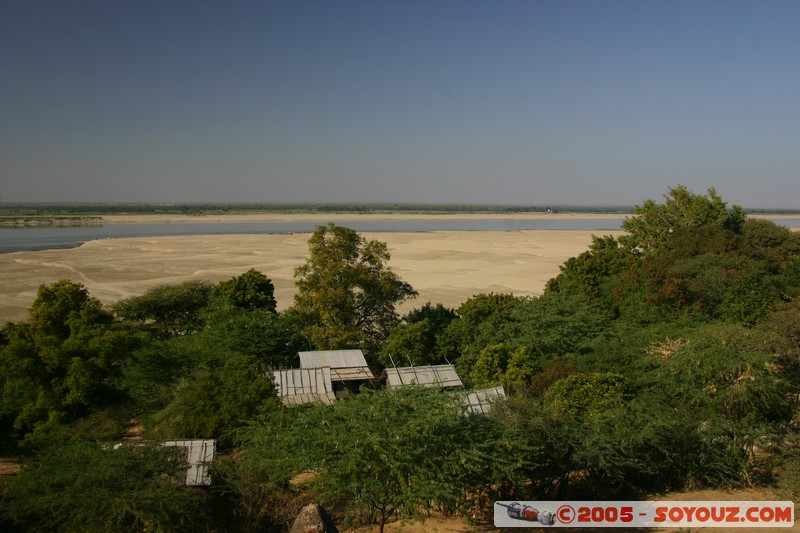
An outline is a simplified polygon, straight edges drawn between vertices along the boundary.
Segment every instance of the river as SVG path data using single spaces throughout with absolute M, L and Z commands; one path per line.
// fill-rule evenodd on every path
M 109 224 L 83 227 L 42 227 L 0 228 L 0 252 L 9 252 L 74 247 L 91 240 L 115 238 L 234 234 L 271 234 L 312 233 L 320 221 L 259 221 L 255 222 L 142 223 Z M 414 219 L 392 220 L 337 220 L 337 224 L 361 232 L 400 232 L 558 230 L 612 231 L 620 229 L 624 217 L 603 218 L 543 219 L 515 219 L 511 218 L 493 219 Z M 778 224 L 790 227 L 800 227 L 800 219 L 773 220 Z

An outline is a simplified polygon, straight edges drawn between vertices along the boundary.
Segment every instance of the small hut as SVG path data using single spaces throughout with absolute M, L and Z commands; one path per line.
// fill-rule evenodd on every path
M 506 394 L 502 385 L 493 388 L 481 389 L 470 391 L 465 398 L 465 402 L 467 407 L 467 411 L 476 414 L 488 414 L 492 404 L 497 401 L 506 398 Z
M 385 369 L 386 382 L 387 387 L 391 388 L 412 385 L 417 385 L 425 387 L 431 387 L 450 388 L 463 387 L 463 383 L 457 374 L 454 365 L 450 364 L 436 365 L 390 368 Z
M 321 402 L 329 406 L 336 400 L 332 383 L 331 370 L 328 366 L 320 368 L 306 368 L 278 370 L 273 373 L 274 380 L 278 391 L 278 395 L 284 405 L 289 406 L 301 405 L 308 403 Z
M 208 470 L 208 465 L 216 456 L 216 441 L 209 439 L 190 439 L 186 440 L 173 440 L 163 441 L 162 445 L 166 447 L 176 447 L 183 448 L 186 452 L 186 458 L 188 466 L 185 481 L 186 486 L 207 486 L 211 484 L 211 480 Z
M 361 385 L 374 385 L 375 378 L 368 366 L 362 350 L 336 350 L 299 352 L 300 364 L 300 369 L 312 369 L 326 367 L 330 368 L 330 374 L 334 392 L 338 395 L 344 394 L 348 391 L 356 392 Z

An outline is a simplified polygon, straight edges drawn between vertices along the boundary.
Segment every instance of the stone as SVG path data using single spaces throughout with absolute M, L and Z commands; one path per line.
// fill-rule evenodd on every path
M 312 503 L 304 507 L 297 516 L 289 533 L 338 533 L 337 528 L 325 510 L 317 504 Z

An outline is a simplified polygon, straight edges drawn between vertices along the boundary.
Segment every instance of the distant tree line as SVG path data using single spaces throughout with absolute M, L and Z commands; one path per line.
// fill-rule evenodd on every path
M 635 206 L 631 205 L 549 204 L 461 204 L 447 203 L 443 204 L 429 203 L 191 203 L 185 204 L 129 203 L 12 203 L 0 203 L 0 219 L 6 218 L 57 216 L 94 216 L 128 214 L 152 214 L 205 215 L 271 213 L 325 214 L 329 213 L 362 214 L 403 213 L 414 214 L 468 214 L 472 213 L 493 214 L 536 213 L 596 213 L 612 215 L 626 215 L 634 212 Z M 749 213 L 770 214 L 799 214 L 797 209 L 758 208 L 745 210 Z
M 647 200 L 624 223 L 625 235 L 595 237 L 587 251 L 565 262 L 539 298 L 478 293 L 454 309 L 428 301 L 401 317 L 394 307 L 417 293 L 390 270 L 387 246 L 336 225 L 319 226 L 310 239 L 308 260 L 295 271 L 298 293 L 291 307 L 278 313 L 272 283 L 266 274 L 252 270 L 218 284 L 196 281 L 160 286 L 105 309 L 84 287 L 67 279 L 40 288 L 27 320 L 0 330 L 0 447 L 23 461 L 23 473 L 0 481 L 0 526 L 4 531 L 65 530 L 284 531 L 304 502 L 320 501 L 343 523 L 384 525 L 396 517 L 424 518 L 434 512 L 472 516 L 491 513 L 493 500 L 620 499 L 691 488 L 769 486 L 791 500 L 800 496 L 800 446 L 797 433 L 800 386 L 800 234 L 766 221 L 750 219 L 739 206 L 729 207 L 712 188 L 704 196 L 676 186 L 659 202 Z M 269 377 L 270 370 L 296 366 L 298 350 L 360 348 L 376 371 L 392 365 L 454 363 L 467 387 L 505 386 L 509 399 L 496 403 L 488 416 L 465 413 L 462 393 L 416 388 L 366 390 L 328 406 L 282 407 Z M 176 482 L 181 459 L 154 447 L 109 449 L 108 443 L 119 442 L 132 419 L 143 427 L 145 438 L 216 438 L 221 446 L 210 489 L 186 488 Z
M 8 203 L 0 205 L 0 218 L 27 216 L 73 216 L 131 214 L 160 214 L 205 215 L 260 213 L 343 213 L 360 214 L 403 213 L 419 214 L 520 213 L 556 213 L 560 212 L 587 213 L 627 214 L 632 212 L 634 206 L 582 205 L 575 206 L 563 205 L 505 205 L 483 204 L 436 204 L 362 203 L 320 204 L 309 203 L 253 204 L 230 204 L 208 203 L 178 204 L 137 204 L 133 203 L 105 204 L 12 204 Z

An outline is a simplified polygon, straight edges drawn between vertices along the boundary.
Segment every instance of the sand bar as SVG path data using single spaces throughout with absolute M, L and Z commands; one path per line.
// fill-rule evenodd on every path
M 76 248 L 0 254 L 0 271 L 3 281 L 0 291 L 0 323 L 24 320 L 40 284 L 67 278 L 85 285 L 92 294 L 106 304 L 143 293 L 154 286 L 196 279 L 218 282 L 254 268 L 270 276 L 275 286 L 279 310 L 292 305 L 294 292 L 294 269 L 305 261 L 309 234 L 267 235 L 222 235 L 111 239 L 92 241 Z M 587 249 L 594 232 L 569 230 L 527 230 L 523 231 L 455 231 L 400 233 L 362 233 L 364 237 L 386 242 L 392 254 L 390 267 L 419 292 L 419 296 L 398 309 L 403 313 L 428 301 L 456 307 L 472 295 L 487 292 L 532 296 L 541 294 L 547 280 L 558 274 L 560 264 Z M 353 219 L 354 215 L 323 215 L 319 221 Z M 612 231 L 601 234 L 622 234 Z

